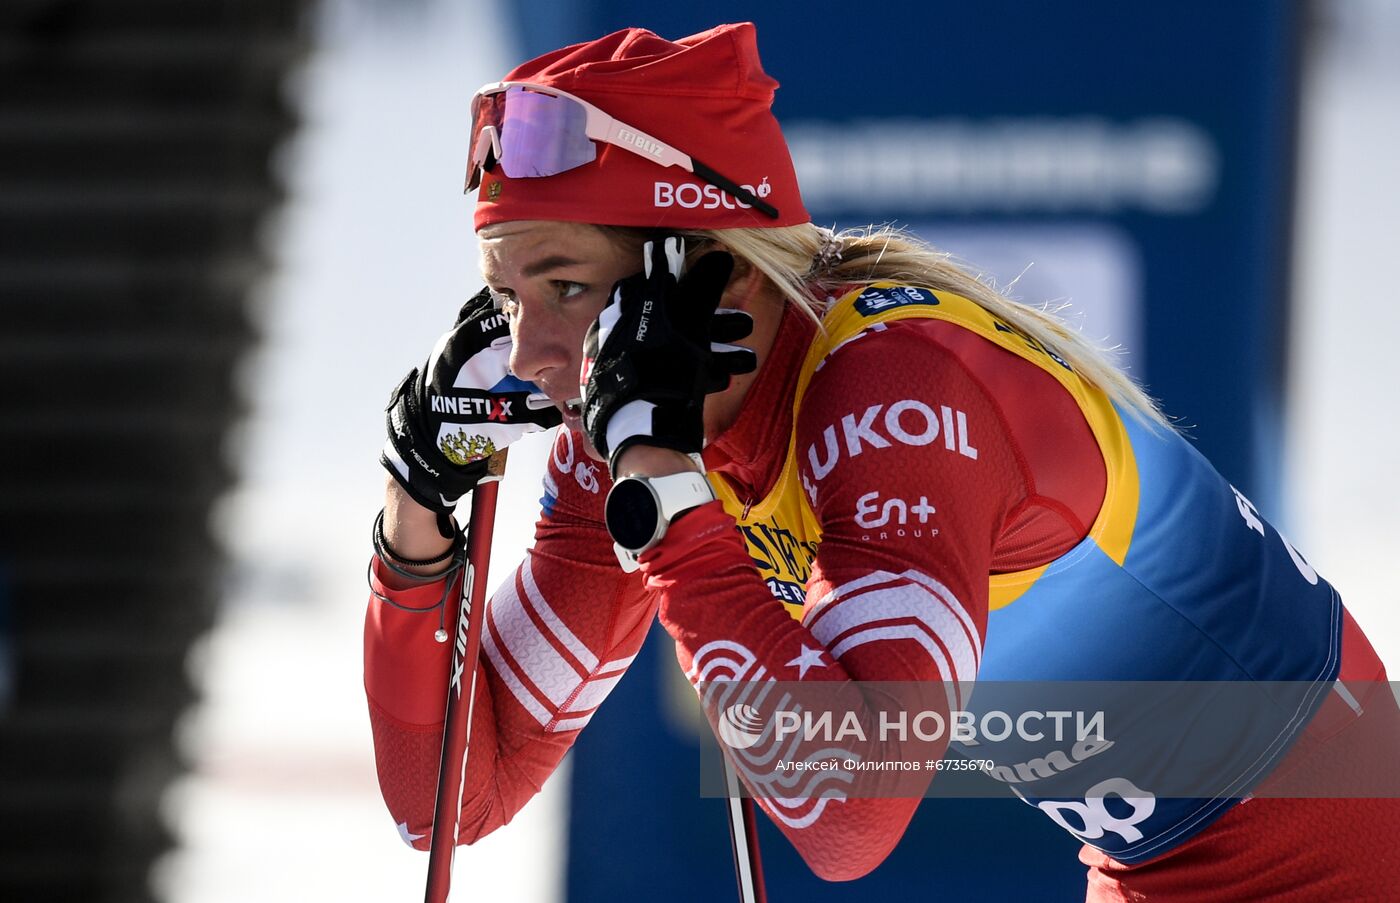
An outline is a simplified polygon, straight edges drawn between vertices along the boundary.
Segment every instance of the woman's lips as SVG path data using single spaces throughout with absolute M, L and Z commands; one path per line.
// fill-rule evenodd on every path
M 570 430 L 582 431 L 582 408 L 581 399 L 572 399 L 559 405 L 564 423 Z

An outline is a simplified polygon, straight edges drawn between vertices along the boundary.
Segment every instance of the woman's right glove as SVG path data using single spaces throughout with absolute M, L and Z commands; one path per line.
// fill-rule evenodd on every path
M 379 461 L 417 503 L 437 513 L 439 529 L 446 538 L 455 534 L 449 516 L 461 497 L 472 490 L 487 471 L 487 458 L 523 435 L 561 423 L 560 413 L 533 384 L 513 377 L 508 370 L 511 341 L 507 318 L 494 305 L 489 290 L 483 289 L 460 309 L 454 328 L 440 337 L 423 368 L 413 368 L 394 390 L 386 410 L 387 440 Z

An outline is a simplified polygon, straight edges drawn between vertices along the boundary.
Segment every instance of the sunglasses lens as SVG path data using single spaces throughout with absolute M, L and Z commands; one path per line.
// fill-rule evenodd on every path
M 469 143 L 470 153 L 465 190 L 471 191 L 478 186 L 483 165 L 493 150 L 492 134 L 499 136 L 501 123 L 505 106 L 505 97 L 503 93 L 477 94 L 472 100 L 472 128 Z
M 473 103 L 473 123 L 470 143 L 471 153 L 466 188 L 470 191 L 478 186 L 483 166 L 498 146 L 500 155 L 497 161 L 508 178 L 523 178 L 552 176 L 592 162 L 596 159 L 596 145 L 586 135 L 587 110 L 572 99 L 511 86 L 507 91 L 475 96 Z
M 547 177 L 567 171 L 594 161 L 596 157 L 596 145 L 586 135 L 587 112 L 582 106 L 568 98 L 512 87 L 505 92 L 499 130 L 501 153 L 500 165 L 509 178 Z

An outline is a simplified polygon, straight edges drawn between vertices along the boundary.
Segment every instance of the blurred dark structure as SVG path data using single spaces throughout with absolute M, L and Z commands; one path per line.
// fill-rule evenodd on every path
M 0 544 L 0 595 L 8 598 L 13 697 L 0 701 L 0 899 L 8 901 L 143 901 L 155 899 L 147 881 L 150 865 L 172 842 L 157 810 L 161 792 L 182 767 L 171 733 L 178 715 L 195 697 L 185 663 L 190 646 L 213 622 L 222 555 L 208 523 L 212 504 L 234 479 L 225 441 L 241 410 L 235 367 L 257 338 L 245 306 L 250 288 L 266 266 L 258 227 L 282 198 L 271 155 L 294 127 L 282 82 L 305 49 L 305 0 L 121 0 L 6 0 L 0 7 Z

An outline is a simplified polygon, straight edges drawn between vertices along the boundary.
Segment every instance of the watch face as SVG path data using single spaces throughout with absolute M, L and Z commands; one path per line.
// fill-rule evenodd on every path
M 639 479 L 625 479 L 614 484 L 606 500 L 605 513 L 607 527 L 614 540 L 625 549 L 638 551 L 651 542 L 657 531 L 660 518 L 659 507 L 651 489 Z

